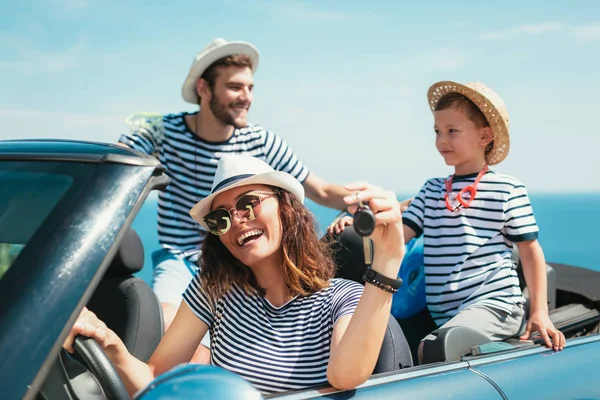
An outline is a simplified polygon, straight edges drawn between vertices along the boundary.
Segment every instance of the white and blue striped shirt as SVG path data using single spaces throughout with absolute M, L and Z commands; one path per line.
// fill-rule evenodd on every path
M 236 284 L 221 298 L 215 301 L 209 299 L 202 289 L 199 274 L 196 274 L 183 296 L 185 301 L 196 315 L 209 326 L 211 342 L 211 363 L 238 374 L 251 383 L 264 394 L 300 389 L 326 383 L 333 327 L 342 316 L 353 314 L 363 292 L 363 286 L 355 282 L 342 279 L 332 279 L 329 286 L 311 295 L 296 297 L 280 307 L 273 306 L 267 299 L 257 294 L 248 295 Z
M 189 216 L 189 210 L 198 202 L 210 193 L 219 159 L 226 154 L 247 154 L 264 160 L 276 170 L 289 173 L 302 183 L 310 173 L 283 140 L 273 133 L 258 125 L 249 125 L 242 129 L 236 129 L 230 139 L 222 142 L 208 142 L 195 135 L 186 124 L 184 117 L 188 113 L 181 113 L 163 116 L 159 115 L 139 114 L 129 117 L 127 122 L 132 128 L 130 133 L 122 135 L 119 141 L 134 149 L 149 155 L 155 155 L 166 169 L 171 181 L 165 191 L 159 193 L 158 214 L 158 227 L 159 241 L 162 246 L 175 254 L 196 255 L 207 232 Z
M 511 258 L 513 243 L 536 239 L 538 235 L 538 229 L 525 186 L 513 177 L 488 171 L 482 178 L 477 187 L 477 193 L 470 207 L 451 212 L 445 207 L 445 178 L 436 178 L 428 180 L 403 215 L 403 222 L 419 235 L 424 234 L 424 260 L 427 302 L 430 313 L 439 327 L 465 308 L 476 303 L 511 312 L 512 305 L 523 301 L 518 278 Z M 452 190 L 457 192 L 475 181 L 477 174 L 454 176 Z

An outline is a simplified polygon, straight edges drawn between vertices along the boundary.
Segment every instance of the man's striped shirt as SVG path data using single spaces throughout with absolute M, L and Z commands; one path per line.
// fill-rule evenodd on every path
M 476 195 L 470 207 L 451 212 L 445 206 L 445 178 L 436 178 L 428 180 L 403 216 L 403 222 L 419 235 L 424 234 L 424 260 L 427 303 L 430 313 L 439 327 L 465 308 L 476 303 L 511 312 L 512 305 L 523 301 L 518 278 L 511 258 L 513 243 L 536 239 L 538 235 L 538 229 L 525 186 L 513 177 L 488 171 L 479 182 Z M 452 191 L 456 193 L 463 188 L 474 183 L 477 174 L 453 177 Z
M 119 141 L 134 149 L 156 157 L 166 169 L 166 173 L 171 179 L 170 185 L 159 194 L 158 213 L 158 227 L 159 241 L 163 247 L 176 254 L 195 255 L 207 232 L 189 216 L 189 210 L 198 202 L 210 194 L 218 161 L 225 154 L 247 154 L 264 160 L 276 170 L 289 173 L 302 183 L 310 173 L 283 140 L 271 132 L 258 125 L 249 125 L 242 129 L 236 129 L 230 139 L 222 142 L 209 142 L 200 138 L 191 131 L 184 120 L 186 113 L 163 115 L 138 114 L 128 118 L 128 123 L 132 128 L 130 133 L 121 136 Z
M 196 274 L 183 296 L 189 307 L 209 328 L 211 343 L 211 363 L 238 374 L 251 383 L 264 394 L 300 389 L 327 382 L 327 372 L 333 328 L 340 317 L 353 314 L 363 291 L 363 286 L 355 282 L 342 279 L 332 279 L 329 286 L 308 296 L 298 296 L 278 308 L 274 306 L 266 299 L 258 294 L 248 295 L 236 284 L 221 298 L 215 301 L 208 298 L 201 286 L 200 275 Z

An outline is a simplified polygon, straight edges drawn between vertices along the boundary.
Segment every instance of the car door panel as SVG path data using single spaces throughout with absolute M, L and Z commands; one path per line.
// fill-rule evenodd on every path
M 353 399 L 420 399 L 424 400 L 445 399 L 479 400 L 496 399 L 502 399 L 502 397 L 494 387 L 482 377 L 467 369 L 463 369 L 402 380 L 358 389 Z M 344 395 L 340 393 L 340 397 L 331 397 L 337 399 L 345 399 Z
M 600 388 L 597 371 L 600 367 L 600 335 L 595 335 L 570 341 L 562 352 L 554 352 L 550 350 L 540 351 L 489 363 L 484 360 L 470 362 L 474 370 L 484 374 L 495 382 L 505 394 L 508 399 L 537 398 L 547 400 L 585 399 L 600 398 Z
M 293 400 L 322 398 L 339 400 L 346 399 L 426 399 L 446 399 L 483 400 L 502 399 L 501 395 L 493 385 L 483 377 L 469 370 L 467 362 L 455 362 L 457 363 L 423 366 L 392 373 L 387 373 L 373 376 L 364 384 L 353 390 L 337 392 L 332 388 L 317 390 L 316 389 L 284 394 L 268 396 L 270 398 Z

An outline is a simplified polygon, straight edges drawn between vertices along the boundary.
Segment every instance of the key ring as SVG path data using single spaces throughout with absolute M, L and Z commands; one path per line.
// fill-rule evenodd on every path
M 370 236 L 375 228 L 375 218 L 368 204 L 363 202 L 360 198 L 359 192 L 356 192 L 355 196 L 358 204 L 358 207 L 354 215 L 353 225 L 356 231 L 360 236 L 365 237 Z

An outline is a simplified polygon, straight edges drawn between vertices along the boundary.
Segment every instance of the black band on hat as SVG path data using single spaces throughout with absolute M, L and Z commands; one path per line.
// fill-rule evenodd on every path
M 239 175 L 233 176 L 223 180 L 217 184 L 210 194 L 212 194 L 219 190 L 223 188 L 231 185 L 240 180 L 248 178 L 255 176 L 255 174 L 241 174 Z

